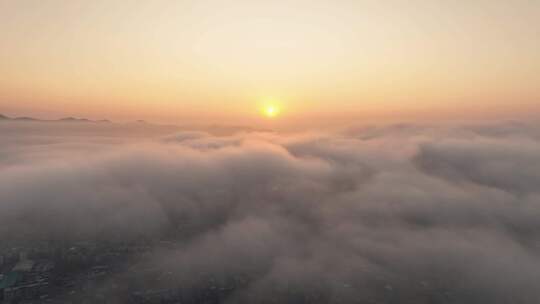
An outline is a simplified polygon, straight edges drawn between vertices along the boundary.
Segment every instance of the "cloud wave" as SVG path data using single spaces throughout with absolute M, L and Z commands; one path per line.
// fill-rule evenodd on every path
M 17 137 L 17 131 L 0 140 L 0 239 L 97 239 L 120 241 L 148 238 L 172 238 L 180 243 L 175 249 L 157 250 L 139 264 L 168 272 L 171 280 L 149 283 L 146 273 L 122 275 L 160 287 L 180 285 L 191 293 L 203 288 L 197 279 L 201 274 L 212 273 L 217 287 L 226 288 L 229 281 L 239 277 L 246 277 L 246 283 L 219 301 L 230 303 L 532 303 L 540 302 L 540 194 L 540 133 L 534 125 L 502 123 L 480 126 L 463 125 L 445 126 L 396 125 L 384 127 L 351 128 L 344 132 L 294 134 L 244 133 L 227 136 L 214 136 L 204 132 L 181 132 L 174 135 L 121 139 L 86 134 L 74 136 L 52 135 L 45 130 L 36 137 Z

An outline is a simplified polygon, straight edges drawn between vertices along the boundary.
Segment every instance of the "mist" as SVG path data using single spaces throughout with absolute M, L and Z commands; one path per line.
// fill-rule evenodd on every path
M 49 241 L 70 242 L 88 240 L 117 244 L 142 240 L 161 240 L 174 245 L 154 247 L 145 257 L 129 261 L 129 271 L 116 273 L 103 284 L 127 284 L 156 288 L 181 288 L 185 294 L 197 294 L 206 289 L 224 290 L 223 294 L 215 303 L 540 303 L 540 253 L 540 128 L 537 124 L 512 122 L 432 125 L 408 124 L 357 126 L 325 132 L 240 132 L 216 135 L 204 130 L 152 129 L 143 126 L 120 128 L 114 124 L 64 126 L 42 123 L 5 123 L 0 123 L 0 237 L 4 241 Z M 128 303 L 130 298 L 120 290 L 110 294 L 110 303 Z M 241 283 L 229 288 L 232 279 Z

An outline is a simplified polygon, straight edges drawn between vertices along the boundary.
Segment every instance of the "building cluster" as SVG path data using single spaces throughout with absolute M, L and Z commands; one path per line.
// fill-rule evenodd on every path
M 76 303 L 81 301 L 67 301 L 68 298 L 75 299 L 87 290 L 91 289 L 110 274 L 119 270 L 128 256 L 136 253 L 141 254 L 148 252 L 150 247 L 142 245 L 105 244 L 96 242 L 57 243 L 43 243 L 35 242 L 30 245 L 18 246 L 11 246 L 4 244 L 0 251 L 0 303 Z
M 211 303 L 217 304 L 226 302 L 241 290 L 243 295 L 259 276 L 253 271 L 217 275 L 209 272 L 192 273 L 188 275 L 180 269 L 169 269 L 153 268 L 146 264 L 136 262 L 147 260 L 155 250 L 178 250 L 178 243 L 161 241 L 124 244 L 86 241 L 88 242 L 36 243 L 16 246 L 9 244 L 0 244 L 0 304 L 30 304 L 45 303 L 52 304 L 119 303 L 152 304 L 182 303 L 186 304 Z M 275 297 L 276 301 L 266 301 L 270 303 L 280 303 L 280 299 L 296 298 L 298 303 L 324 303 L 324 295 L 319 292 L 323 288 L 311 287 L 309 293 L 305 293 L 294 287 L 278 285 L 270 293 L 269 300 Z
M 20 252 L 16 250 L 10 254 L 5 254 L 0 257 L 0 269 L 2 269 L 2 273 L 0 273 L 0 300 L 7 303 L 16 302 L 23 300 L 40 299 L 46 299 L 48 295 L 51 277 L 54 269 L 54 261 L 45 259 L 34 259 L 29 257 L 26 251 L 22 250 Z

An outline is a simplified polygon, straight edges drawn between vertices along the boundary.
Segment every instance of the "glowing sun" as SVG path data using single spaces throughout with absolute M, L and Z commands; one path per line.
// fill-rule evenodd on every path
M 265 116 L 266 116 L 270 118 L 277 116 L 279 113 L 279 108 L 273 105 L 268 105 L 264 108 L 264 112 Z

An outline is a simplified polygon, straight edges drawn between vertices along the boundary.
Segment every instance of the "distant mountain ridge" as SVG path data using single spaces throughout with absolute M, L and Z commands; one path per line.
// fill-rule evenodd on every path
M 143 120 L 136 120 L 131 122 L 121 123 L 117 123 L 106 119 L 98 120 L 91 120 L 86 118 L 66 117 L 58 119 L 42 119 L 24 116 L 16 117 L 10 117 L 0 113 L 0 124 L 10 122 L 29 123 L 34 122 L 39 123 L 62 124 L 62 123 L 69 124 L 91 124 L 96 126 L 100 125 L 101 126 L 110 125 L 111 127 L 122 128 L 127 127 L 151 129 L 157 129 L 173 131 L 179 131 L 194 130 L 203 131 L 216 136 L 226 136 L 238 133 L 247 132 L 273 132 L 273 130 L 267 129 L 256 128 L 248 126 L 236 125 L 223 125 L 219 124 L 205 125 L 193 125 L 185 124 L 181 125 L 171 124 L 164 124 L 154 123 Z
M 64 118 L 53 120 L 49 120 L 41 119 L 30 117 L 11 117 L 1 114 L 0 115 L 0 121 L 25 121 L 46 122 L 72 122 L 93 123 L 110 123 L 110 121 L 105 119 L 101 120 L 92 120 L 85 118 L 66 117 Z

